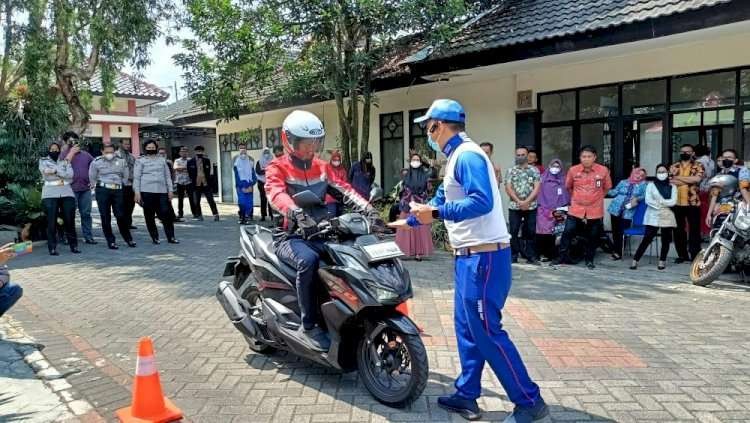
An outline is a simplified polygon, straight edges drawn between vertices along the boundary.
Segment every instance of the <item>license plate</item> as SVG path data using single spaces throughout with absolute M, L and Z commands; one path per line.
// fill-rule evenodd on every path
M 392 241 L 378 243 L 361 247 L 369 261 L 376 261 L 399 257 L 404 255 L 404 254 L 396 243 Z

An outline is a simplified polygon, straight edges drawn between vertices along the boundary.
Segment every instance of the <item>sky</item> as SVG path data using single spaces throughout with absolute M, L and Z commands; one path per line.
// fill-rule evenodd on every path
M 182 76 L 183 71 L 181 67 L 175 65 L 172 56 L 183 51 L 179 44 L 166 45 L 166 37 L 162 36 L 154 42 L 150 51 L 151 63 L 147 68 L 137 71 L 132 68 L 128 68 L 126 72 L 139 75 L 140 78 L 147 82 L 157 86 L 171 95 L 165 104 L 168 104 L 176 101 L 175 90 L 174 86 L 176 81 L 179 99 L 183 99 L 185 94 L 182 88 L 184 80 Z M 187 37 L 191 34 L 186 30 L 182 30 L 177 36 Z

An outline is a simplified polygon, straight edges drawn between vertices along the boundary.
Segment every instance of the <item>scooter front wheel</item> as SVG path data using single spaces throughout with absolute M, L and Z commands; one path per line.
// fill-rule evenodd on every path
M 386 405 L 397 408 L 403 408 L 414 402 L 422 393 L 426 386 L 429 369 L 428 360 L 425 348 L 419 336 L 405 334 L 390 328 L 385 328 L 370 343 L 365 336 L 359 343 L 357 354 L 357 360 L 359 373 L 366 388 L 378 401 Z

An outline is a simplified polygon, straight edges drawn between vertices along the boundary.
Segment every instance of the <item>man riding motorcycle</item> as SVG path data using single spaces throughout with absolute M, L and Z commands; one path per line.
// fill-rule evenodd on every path
M 323 141 L 325 133 L 322 123 L 314 114 L 296 109 L 283 122 L 281 138 L 286 154 L 273 160 L 266 169 L 266 194 L 273 207 L 285 217 L 284 224 L 285 234 L 275 241 L 276 256 L 297 271 L 296 281 L 302 324 L 299 330 L 300 337 L 316 350 L 327 351 L 330 345 L 329 335 L 317 325 L 317 308 L 313 283 L 318 268 L 319 256 L 324 247 L 323 241 L 306 238 L 318 231 L 317 224 L 328 217 L 325 201 L 326 193 L 366 215 L 373 228 L 383 228 L 384 224 L 377 211 L 346 182 L 329 171 L 328 163 L 315 156 Z M 319 205 L 299 207 L 291 196 L 307 190 L 311 191 L 321 200 Z
M 705 222 L 708 227 L 712 227 L 712 221 L 714 216 L 728 213 L 732 211 L 735 196 L 741 195 L 742 199 L 748 204 L 750 204 L 750 170 L 744 166 L 737 166 L 737 154 L 735 150 L 731 149 L 725 149 L 722 153 L 722 167 L 719 174 L 730 175 L 737 179 L 739 186 L 739 193 L 730 187 L 723 188 L 716 186 L 712 186 L 710 196 L 711 198 Z

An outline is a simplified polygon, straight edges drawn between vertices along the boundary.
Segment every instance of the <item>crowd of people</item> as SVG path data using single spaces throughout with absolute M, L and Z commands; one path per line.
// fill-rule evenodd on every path
M 662 236 L 657 269 L 664 270 L 671 243 L 677 252 L 675 263 L 691 262 L 701 249 L 702 237 L 708 233 L 713 217 L 733 201 L 732 193 L 724 194 L 712 190 L 707 181 L 717 173 L 732 175 L 739 180 L 741 197 L 750 201 L 750 171 L 738 161 L 736 150 L 726 149 L 718 158 L 718 164 L 710 158 L 709 150 L 704 146 L 686 144 L 680 147 L 679 160 L 672 164 L 660 164 L 652 171 L 638 167 L 630 170 L 629 176 L 613 186 L 609 169 L 597 162 L 597 152 L 593 146 L 585 146 L 580 149 L 579 163 L 566 170 L 559 159 L 552 159 L 545 171 L 528 161 L 533 151 L 525 147 L 516 148 L 515 165 L 506 172 L 505 189 L 509 197 L 509 229 L 512 236 L 512 261 L 517 262 L 520 256 L 533 264 L 543 260 L 556 264 L 574 264 L 582 257 L 588 268 L 593 269 L 596 250 L 605 242 L 613 260 L 622 260 L 625 233 L 633 224 L 637 216 L 639 225 L 644 227 L 641 241 L 633 256 L 630 268 L 636 269 L 640 260 L 657 235 Z M 605 198 L 611 199 L 606 210 L 610 217 L 611 229 L 610 236 L 604 232 Z
M 59 235 L 58 218 L 63 222 L 64 241 L 75 255 L 80 253 L 75 220 L 76 210 L 80 216 L 83 241 L 87 244 L 97 244 L 92 229 L 92 198 L 96 199 L 101 220 L 102 231 L 109 249 L 119 249 L 112 227 L 112 215 L 116 222 L 120 236 L 129 248 L 137 247 L 131 231 L 138 229 L 133 224 L 132 216 L 136 203 L 142 207 L 147 230 L 153 244 L 160 244 L 160 237 L 156 219 L 160 221 L 168 243 L 178 244 L 173 223 L 184 221 L 184 198 L 188 199 L 189 206 L 194 220 L 202 222 L 201 199 L 205 196 L 216 222 L 220 219 L 211 186 L 211 162 L 205 155 L 204 146 L 194 147 L 194 157 L 189 158 L 187 147 L 180 147 L 180 157 L 173 162 L 168 159 L 166 149 L 159 146 L 156 140 L 148 139 L 143 144 L 143 154 L 139 157 L 133 156 L 130 140 L 123 140 L 120 145 L 108 144 L 102 146 L 101 156 L 95 158 L 81 147 L 79 136 L 74 132 L 65 132 L 59 142 L 52 142 L 45 157 L 39 160 L 39 169 L 43 180 L 42 200 L 47 219 L 47 247 L 50 255 L 59 255 L 58 248 Z M 234 172 L 245 176 L 248 172 L 238 157 Z M 175 191 L 178 197 L 178 214 L 173 210 L 172 201 Z M 238 180 L 238 191 L 246 187 L 246 182 Z M 252 184 L 257 181 L 253 175 Z

